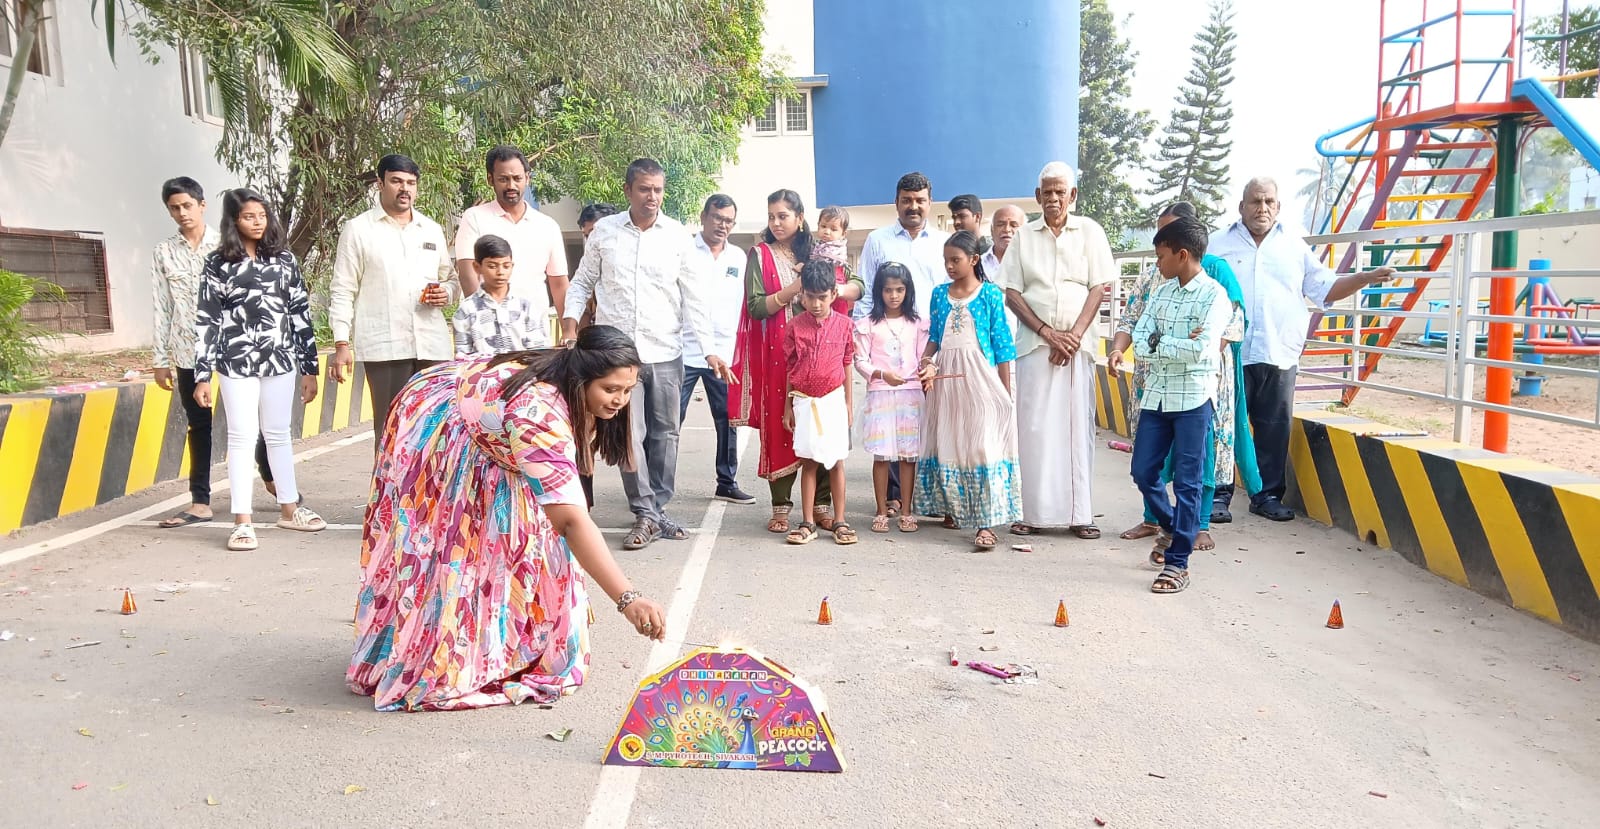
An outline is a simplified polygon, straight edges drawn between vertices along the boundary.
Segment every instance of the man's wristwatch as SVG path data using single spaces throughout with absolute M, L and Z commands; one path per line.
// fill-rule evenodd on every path
M 1162 338 L 1162 332 L 1159 330 L 1154 330 L 1149 336 L 1147 342 L 1149 348 L 1152 352 L 1156 350 Z
M 616 605 L 618 613 L 622 612 L 637 599 L 642 598 L 643 594 L 639 591 L 635 590 L 624 591 L 619 598 Z

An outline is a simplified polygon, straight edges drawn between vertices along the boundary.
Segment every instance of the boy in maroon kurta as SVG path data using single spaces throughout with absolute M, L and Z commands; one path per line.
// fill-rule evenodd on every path
M 843 461 L 850 449 L 850 416 L 853 394 L 848 372 L 854 358 L 853 329 L 849 317 L 832 310 L 837 294 L 835 265 L 825 260 L 811 260 L 801 271 L 801 303 L 806 312 L 791 319 L 785 331 L 784 345 L 787 367 L 787 397 L 790 403 L 784 413 L 786 427 L 793 433 L 796 456 L 804 460 L 801 472 L 802 522 L 785 538 L 789 544 L 808 544 L 817 537 L 814 517 L 818 470 L 828 468 L 836 520 L 832 532 L 837 545 L 856 544 L 857 535 L 844 520 L 845 484 Z

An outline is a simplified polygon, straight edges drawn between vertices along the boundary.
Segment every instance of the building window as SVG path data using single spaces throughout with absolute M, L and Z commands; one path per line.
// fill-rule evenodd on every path
M 774 135 L 779 134 L 779 102 L 776 97 L 768 103 L 764 113 L 756 118 L 754 124 L 754 132 L 759 135 Z
M 792 95 L 774 98 L 769 104 L 765 112 L 754 120 L 754 134 L 759 135 L 806 135 L 811 133 L 811 90 L 800 90 Z
M 23 310 L 26 319 L 47 329 L 66 334 L 98 334 L 112 331 L 106 255 L 103 238 L 98 234 L 67 231 L 50 231 L 14 228 L 0 228 L 0 268 L 48 281 L 60 286 L 66 295 L 61 302 L 44 300 L 32 302 Z
M 785 99 L 785 120 L 784 133 L 789 134 L 808 134 L 810 130 L 810 93 L 805 90 Z
M 27 71 L 39 75 L 48 75 L 50 64 L 48 57 L 49 25 L 52 18 L 50 3 L 41 3 L 34 7 L 39 16 L 35 22 L 35 40 L 29 55 Z M 23 0 L 0 0 L 9 6 L 1 11 L 5 11 L 4 20 L 0 22 L 0 57 L 12 58 L 20 41 L 20 23 Z
M 223 124 L 223 109 L 219 87 L 209 70 L 208 63 L 203 55 L 190 47 L 179 50 L 179 64 L 185 101 L 185 113 L 210 123 Z

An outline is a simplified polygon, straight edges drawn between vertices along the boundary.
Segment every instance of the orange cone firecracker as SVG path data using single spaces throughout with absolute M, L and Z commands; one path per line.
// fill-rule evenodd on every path
M 1335 600 L 1330 611 L 1326 624 L 1329 629 L 1342 629 L 1344 626 L 1340 604 L 1338 600 Z
M 817 619 L 817 624 L 822 625 L 831 625 L 833 620 L 827 596 L 821 602 Z
M 125 588 L 120 611 L 121 615 L 134 615 L 137 611 L 136 604 L 130 589 Z
M 1064 599 L 1059 601 L 1054 621 L 1054 626 L 1059 627 L 1065 627 L 1069 626 L 1069 619 L 1067 611 L 1065 607 Z

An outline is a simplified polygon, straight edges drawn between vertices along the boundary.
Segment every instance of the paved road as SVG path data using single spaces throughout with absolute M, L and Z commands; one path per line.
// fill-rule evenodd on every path
M 1600 807 L 1600 649 L 1443 581 L 1391 554 L 1303 520 L 1284 527 L 1250 519 L 1219 532 L 1220 550 L 1194 558 L 1194 587 L 1178 597 L 1151 596 L 1143 546 L 1108 538 L 1138 516 L 1124 456 L 1103 449 L 1096 478 L 1107 540 L 1035 539 L 1033 552 L 971 553 L 967 533 L 871 536 L 855 547 L 786 548 L 762 530 L 765 510 L 710 502 L 711 435 L 699 410 L 686 429 L 676 516 L 702 528 L 694 539 L 621 556 L 636 583 L 672 604 L 676 639 L 743 644 L 771 655 L 826 692 L 848 772 L 836 775 L 602 768 L 598 759 L 653 651 L 612 613 L 599 613 L 591 682 L 560 705 L 438 714 L 380 714 L 341 685 L 350 645 L 358 531 L 334 528 L 314 537 L 264 530 L 258 554 L 226 553 L 221 525 L 163 531 L 137 522 L 17 561 L 40 544 L 183 493 L 174 485 L 0 543 L 0 627 L 16 634 L 0 645 L 0 728 L 7 762 L 0 764 L 0 826 L 471 826 L 507 819 L 547 826 L 980 825 L 1209 827 L 1337 825 L 1475 827 L 1585 825 Z M 330 445 L 301 467 L 312 502 L 334 525 L 358 525 L 371 442 Z M 1004 685 L 946 662 L 950 648 L 1037 666 L 1038 685 Z M 599 524 L 620 529 L 628 519 L 614 474 L 601 474 Z M 867 505 L 868 469 L 858 464 L 850 477 L 854 504 Z M 1347 628 L 1333 632 L 1322 625 L 1332 599 L 1341 598 Z M 116 615 L 121 586 L 135 589 L 140 613 Z M 831 595 L 835 625 L 813 624 L 822 595 Z M 1071 628 L 1050 626 L 1058 597 L 1071 610 Z M 543 736 L 559 728 L 575 729 L 564 744 Z M 751 456 L 742 482 L 756 490 Z

